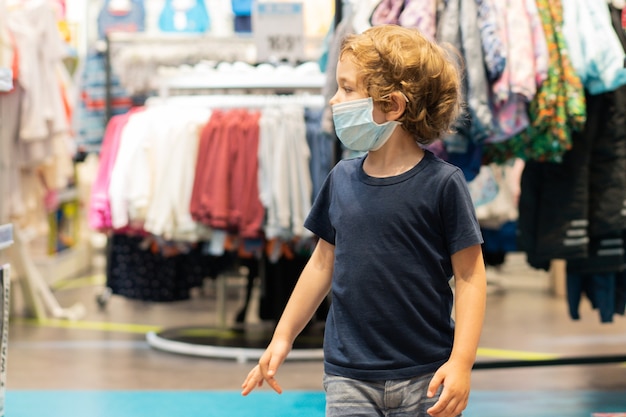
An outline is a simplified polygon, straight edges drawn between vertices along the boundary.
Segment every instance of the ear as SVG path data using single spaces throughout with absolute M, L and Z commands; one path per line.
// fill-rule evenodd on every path
M 394 121 L 400 118 L 404 114 L 406 107 L 407 102 L 404 95 L 397 91 L 390 94 L 389 98 L 391 101 L 391 110 L 385 114 L 387 121 Z

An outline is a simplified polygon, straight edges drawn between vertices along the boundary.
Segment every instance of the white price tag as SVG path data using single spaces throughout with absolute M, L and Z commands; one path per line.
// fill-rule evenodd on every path
M 257 49 L 257 62 L 286 60 L 292 62 L 305 59 L 303 7 L 302 2 L 267 2 L 257 1 L 253 10 L 253 32 Z

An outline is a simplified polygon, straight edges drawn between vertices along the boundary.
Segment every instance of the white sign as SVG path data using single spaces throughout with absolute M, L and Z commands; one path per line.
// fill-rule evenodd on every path
M 257 1 L 253 10 L 252 27 L 257 49 L 257 62 L 273 62 L 283 60 L 293 62 L 305 60 L 305 43 L 303 9 L 303 2 L 267 2 Z

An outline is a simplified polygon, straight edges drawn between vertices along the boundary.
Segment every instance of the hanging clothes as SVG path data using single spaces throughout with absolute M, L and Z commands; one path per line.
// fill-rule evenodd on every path
M 211 30 L 211 20 L 206 7 L 204 0 L 166 0 L 159 17 L 159 29 L 164 32 L 183 33 L 204 33 Z
M 259 196 L 257 175 L 258 171 L 259 112 L 250 112 L 244 109 L 236 109 L 225 111 L 216 108 L 202 130 L 198 151 L 197 166 L 190 203 L 190 211 L 193 219 L 211 228 L 234 233 L 244 238 L 257 238 L 261 236 L 264 213 Z
M 0 93 L 0 194 L 2 197 L 0 200 L 0 224 L 7 223 L 11 217 L 18 213 L 22 205 L 22 199 L 20 177 L 20 166 L 18 158 L 15 157 L 18 153 L 17 147 L 19 139 L 19 128 L 21 101 L 23 97 L 19 83 L 11 93 Z
M 505 41 L 499 30 L 499 18 L 495 4 L 489 0 L 475 0 L 477 7 L 477 21 L 480 33 L 483 55 L 489 83 L 497 80 L 502 76 L 507 60 L 507 53 L 504 44 Z
M 440 12 L 436 36 L 438 41 L 451 44 L 461 53 L 463 63 L 459 61 L 459 68 L 463 69 L 462 79 L 464 100 L 467 105 L 453 127 L 454 133 L 450 134 L 443 138 L 447 153 L 448 161 L 462 168 L 467 181 L 471 181 L 478 173 L 482 155 L 482 144 L 486 138 L 492 134 L 494 127 L 493 115 L 489 107 L 489 87 L 484 57 L 483 46 L 490 41 L 483 41 L 479 21 L 479 15 L 476 0 L 450 0 Z
M 582 0 L 574 0 L 563 3 L 564 19 L 563 34 L 572 63 L 586 90 L 591 94 L 598 94 L 614 90 L 626 84 L 626 70 L 624 70 L 624 63 L 625 53 L 611 19 L 611 13 L 605 2 L 590 2 Z M 621 23 L 617 30 L 621 30 Z
M 99 39 L 105 39 L 108 34 L 114 32 L 127 32 L 132 33 L 145 31 L 146 18 L 146 14 L 143 0 L 105 0 L 98 14 L 97 25 Z
M 0 93 L 0 119 L 0 188 L 8 187 L 0 203 L 1 217 L 9 216 L 13 222 L 45 229 L 47 225 L 45 199 L 54 195 L 58 190 L 65 189 L 74 182 L 72 138 L 70 124 L 74 106 L 71 89 L 71 79 L 63 62 L 68 55 L 68 47 L 63 40 L 58 29 L 55 10 L 48 1 L 32 0 L 12 4 L 3 12 L 0 36 L 0 61 L 9 63 L 13 77 L 11 91 Z
M 572 149 L 565 153 L 561 163 L 529 161 L 522 176 L 522 192 L 520 200 L 520 248 L 527 253 L 530 264 L 547 270 L 550 259 L 566 259 L 571 268 L 579 273 L 612 272 L 621 269 L 623 245 L 620 238 L 624 222 L 622 213 L 626 187 L 624 180 L 624 152 L 626 103 L 622 86 L 616 90 L 601 94 L 586 94 L 586 123 L 582 132 L 574 132 Z
M 589 247 L 587 256 L 568 261 L 566 278 L 567 298 L 570 317 L 575 320 L 579 319 L 579 304 L 583 298 L 587 298 L 599 313 L 600 321 L 604 323 L 612 322 L 615 314 L 624 315 L 626 295 L 626 275 L 624 268 L 626 258 L 624 246 L 624 234 L 626 230 L 626 139 L 626 86 L 622 86 L 612 91 L 588 96 L 589 119 L 585 129 L 585 141 L 592 141 L 590 157 L 588 186 L 589 190 Z M 621 26 L 621 10 L 611 6 L 610 11 L 611 24 L 618 39 L 623 52 L 626 48 L 626 36 Z
M 20 120 L 20 139 L 31 144 L 49 139 L 52 135 L 69 133 L 69 125 L 68 116 L 64 102 L 67 102 L 57 74 L 63 68 L 63 60 L 68 54 L 68 48 L 61 38 L 57 27 L 55 11 L 48 2 L 42 1 L 26 2 L 21 6 L 10 11 L 10 16 L 7 20 L 8 27 L 14 36 L 20 62 L 18 81 L 24 90 L 25 95 L 22 104 Z M 39 154 L 38 150 L 32 154 Z
M 110 180 L 120 144 L 122 132 L 133 112 L 129 112 L 124 114 L 113 116 L 107 125 L 102 144 L 96 176 L 91 187 L 89 203 L 87 214 L 89 226 L 94 230 L 101 231 L 106 231 L 112 229 L 111 211 L 109 199 L 109 192 Z M 141 109 L 136 109 L 133 111 L 141 111 Z
M 306 140 L 311 152 L 310 165 L 310 172 L 312 184 L 312 196 L 316 196 L 321 188 L 321 186 L 327 175 L 331 170 L 334 164 L 334 145 L 333 138 L 321 130 L 321 126 L 323 115 L 323 109 L 315 109 L 307 108 L 305 110 Z
M 107 255 L 106 285 L 110 288 L 113 294 L 123 296 L 127 298 L 151 302 L 170 302 L 190 299 L 190 289 L 201 287 L 204 279 L 217 276 L 221 269 L 223 259 L 206 256 L 202 252 L 201 245 L 194 246 L 188 253 L 180 253 L 174 256 L 165 256 L 159 252 L 154 252 L 144 245 L 145 237 L 131 235 L 124 233 L 114 233 L 110 238 Z
M 320 109 L 308 109 L 290 104 L 283 106 L 270 105 L 260 111 L 237 108 L 226 110 L 190 105 L 168 105 L 167 101 L 162 105 L 149 105 L 112 118 L 108 125 L 89 210 L 90 225 L 110 234 L 107 273 L 107 284 L 114 294 L 147 301 L 174 301 L 188 298 L 190 288 L 200 285 L 203 278 L 215 276 L 224 266 L 223 259 L 234 256 L 252 263 L 264 253 L 271 268 L 283 270 L 281 262 L 306 259 L 312 251 L 312 239 L 303 239 L 302 224 L 312 201 L 311 171 L 313 166 L 321 171 L 320 159 L 313 163 L 309 144 L 323 160 L 329 160 L 328 142 L 319 129 Z M 269 226 L 269 211 L 262 203 L 262 197 L 267 198 L 275 216 L 273 226 Z M 280 287 L 275 295 L 291 292 L 283 281 L 272 284 Z
M 76 133 L 76 144 L 81 150 L 91 153 L 99 153 L 107 125 L 107 98 L 105 53 L 95 50 L 89 50 L 79 70 L 79 80 L 78 85 L 80 97 L 73 122 Z M 109 88 L 110 99 L 109 108 L 112 117 L 128 112 L 133 107 L 132 99 L 129 93 L 122 85 L 119 77 L 112 70 Z
M 582 130 L 586 115 L 583 86 L 571 63 L 567 53 L 567 47 L 562 33 L 563 19 L 563 9 L 560 1 L 536 0 L 549 51 L 549 68 L 547 80 L 542 84 L 529 106 L 530 126 L 519 135 L 504 142 L 486 145 L 485 150 L 485 161 L 501 163 L 515 157 L 525 160 L 533 159 L 543 161 L 561 162 L 564 153 L 572 148 L 572 132 Z
M 266 222 L 264 228 L 265 237 L 269 239 L 278 238 L 287 239 L 312 237 L 311 232 L 304 228 L 304 221 L 310 210 L 313 198 L 310 172 L 308 168 L 311 155 L 306 139 L 306 127 L 304 123 L 304 109 L 295 107 L 289 108 L 271 108 L 264 111 L 260 121 L 260 139 L 259 150 L 260 160 L 259 183 L 261 200 L 266 210 Z
M 548 67 L 548 47 L 536 4 L 534 0 L 520 1 L 503 0 L 493 3 L 498 17 L 498 28 L 506 50 L 507 61 L 501 76 L 491 84 L 490 98 L 494 115 L 494 133 L 485 140 L 485 144 L 502 142 L 514 137 L 528 128 L 530 124 L 528 113 L 528 105 L 536 94 L 539 86 L 547 79 Z

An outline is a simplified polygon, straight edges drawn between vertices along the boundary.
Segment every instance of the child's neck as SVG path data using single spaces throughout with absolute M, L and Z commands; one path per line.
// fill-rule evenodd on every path
M 363 165 L 364 170 L 369 176 L 382 178 L 387 177 L 396 176 L 408 171 L 420 162 L 424 156 L 424 151 L 410 135 L 403 135 L 403 137 L 392 138 L 379 150 L 369 152 Z

